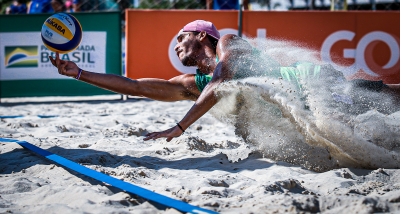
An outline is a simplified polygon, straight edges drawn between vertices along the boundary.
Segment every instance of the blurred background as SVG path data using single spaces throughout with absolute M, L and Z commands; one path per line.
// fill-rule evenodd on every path
M 222 9 L 238 9 L 238 3 L 228 0 L 219 0 L 213 3 L 213 0 L 0 0 L 1 14 L 8 14 L 44 13 L 63 12 L 86 12 L 109 11 L 120 11 L 124 20 L 124 12 L 126 8 L 135 9 Z M 262 10 L 279 10 L 283 11 L 290 10 L 400 10 L 400 0 L 244 0 L 243 5 L 243 9 L 253 10 L 257 11 Z

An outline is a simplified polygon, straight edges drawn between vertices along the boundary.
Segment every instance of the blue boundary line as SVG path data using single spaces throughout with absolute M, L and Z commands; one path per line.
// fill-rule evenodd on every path
M 217 212 L 211 211 L 203 208 L 197 207 L 181 201 L 173 199 L 168 197 L 151 191 L 123 181 L 96 171 L 54 154 L 48 151 L 35 146 L 25 141 L 19 141 L 17 140 L 0 138 L 0 141 L 7 142 L 13 142 L 17 143 L 22 146 L 43 156 L 46 158 L 75 171 L 90 177 L 102 182 L 106 183 L 130 193 L 134 194 L 149 200 L 178 210 L 183 212 L 200 214 L 207 213 L 213 214 L 217 214 Z
M 59 117 L 59 115 L 34 115 L 40 118 L 48 118 Z M 17 118 L 26 117 L 23 115 L 13 115 L 9 116 L 0 116 L 0 118 Z
M 25 117 L 21 115 L 19 116 L 0 116 L 0 118 L 16 118 Z

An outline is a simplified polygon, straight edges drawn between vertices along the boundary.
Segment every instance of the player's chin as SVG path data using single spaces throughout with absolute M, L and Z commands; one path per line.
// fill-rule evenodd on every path
M 194 66 L 196 65 L 195 62 L 188 57 L 184 57 L 181 59 L 181 63 L 185 66 L 191 67 L 189 66 Z

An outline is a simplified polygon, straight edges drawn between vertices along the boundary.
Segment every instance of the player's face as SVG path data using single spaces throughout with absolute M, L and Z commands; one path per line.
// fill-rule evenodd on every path
M 177 53 L 177 56 L 184 66 L 195 66 L 196 64 L 196 53 L 201 46 L 200 42 L 196 39 L 196 35 L 193 34 L 193 32 L 184 32 L 181 30 L 178 35 L 177 40 L 177 44 L 174 49 Z

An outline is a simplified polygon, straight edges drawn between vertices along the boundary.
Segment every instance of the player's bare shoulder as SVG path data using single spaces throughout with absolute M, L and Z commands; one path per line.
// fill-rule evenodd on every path
M 237 54 L 242 54 L 251 53 L 252 51 L 252 47 L 247 41 L 236 35 L 232 34 L 227 34 L 223 36 L 222 36 L 219 41 L 217 45 L 217 53 L 218 55 L 221 59 L 228 55 L 231 57 L 236 55 Z

